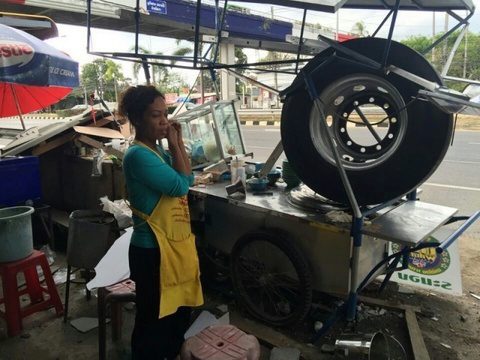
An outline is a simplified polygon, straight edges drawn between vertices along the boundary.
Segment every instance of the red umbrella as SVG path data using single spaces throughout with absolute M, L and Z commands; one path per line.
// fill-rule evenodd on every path
M 55 104 L 71 92 L 73 87 L 78 86 L 78 64 L 65 54 L 42 41 L 22 31 L 0 24 L 0 117 L 20 115 L 23 128 L 25 129 L 21 115 Z
M 41 109 L 56 103 L 62 99 L 72 91 L 72 88 L 58 87 L 52 87 L 30 86 L 18 84 L 6 83 L 0 83 L 0 117 L 15 116 L 13 115 L 24 114 Z

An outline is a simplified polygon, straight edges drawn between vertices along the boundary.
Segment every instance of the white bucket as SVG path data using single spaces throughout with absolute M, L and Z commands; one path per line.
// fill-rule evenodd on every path
M 34 211 L 33 207 L 23 206 L 19 206 L 0 209 L 0 263 L 15 261 L 29 256 L 33 251 L 33 241 L 31 219 L 31 215 Z

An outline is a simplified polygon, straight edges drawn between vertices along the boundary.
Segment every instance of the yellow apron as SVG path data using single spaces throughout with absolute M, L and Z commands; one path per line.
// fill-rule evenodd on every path
M 147 222 L 156 237 L 160 252 L 160 293 L 159 318 L 175 313 L 180 306 L 200 306 L 204 303 L 200 279 L 199 263 L 195 243 L 195 236 L 191 233 L 190 218 L 187 196 L 177 197 L 171 197 L 163 194 L 151 214 L 149 215 L 132 208 L 133 213 Z M 164 161 L 160 155 L 145 145 L 137 141 L 136 143 L 149 149 Z

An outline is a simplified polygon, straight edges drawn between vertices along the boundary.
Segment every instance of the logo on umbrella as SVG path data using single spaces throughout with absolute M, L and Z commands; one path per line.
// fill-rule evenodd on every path
M 8 67 L 20 64 L 19 66 L 23 66 L 31 61 L 34 55 L 34 49 L 28 44 L 23 42 L 4 40 L 0 42 L 0 67 Z
M 19 115 L 22 129 L 26 129 L 21 115 L 41 109 L 58 102 L 70 93 L 73 87 L 78 86 L 79 80 L 78 63 L 74 61 L 67 55 L 25 32 L 0 24 L 0 117 Z

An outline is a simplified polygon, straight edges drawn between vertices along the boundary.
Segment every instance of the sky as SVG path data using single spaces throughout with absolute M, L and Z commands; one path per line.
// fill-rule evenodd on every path
M 397 24 L 394 34 L 394 39 L 401 40 L 414 35 L 432 36 L 433 32 L 433 22 L 435 17 L 435 33 L 443 31 L 445 26 L 445 13 L 417 12 L 405 11 L 399 13 Z M 87 54 L 86 49 L 87 36 L 85 27 L 58 24 L 59 37 L 47 40 L 50 44 L 67 53 L 82 65 L 96 59 L 98 57 Z M 129 51 L 134 44 L 134 38 L 131 34 L 99 29 L 94 29 L 92 33 L 91 50 L 104 51 Z M 338 17 L 338 28 L 340 32 L 351 32 L 356 22 L 362 21 L 370 35 L 374 31 L 385 15 L 386 11 L 340 10 Z M 301 20 L 303 12 L 302 10 L 276 6 L 272 9 L 271 5 L 254 4 L 255 13 L 260 13 L 267 17 L 271 16 L 272 10 L 277 19 L 286 21 Z M 142 35 L 140 39 L 140 45 L 153 52 L 171 53 L 177 46 L 175 40 Z M 337 14 L 313 12 L 307 16 L 307 21 L 335 29 L 337 22 Z M 480 33 L 480 0 L 473 0 L 478 11 L 470 20 L 470 31 Z M 134 79 L 133 70 L 133 63 L 123 61 L 119 62 L 126 77 Z M 197 76 L 197 71 L 177 70 L 190 85 Z M 257 51 L 246 51 L 249 61 L 255 61 L 254 56 L 265 56 Z M 253 7 L 252 4 L 242 2 L 237 4 L 246 7 Z M 387 37 L 386 27 L 385 31 L 379 33 L 379 37 Z M 449 23 L 450 27 L 456 22 L 450 17 Z M 141 84 L 144 80 L 141 74 L 138 80 Z M 113 48 L 109 48 L 109 44 L 114 44 Z M 235 4 L 233 1 L 228 4 Z

